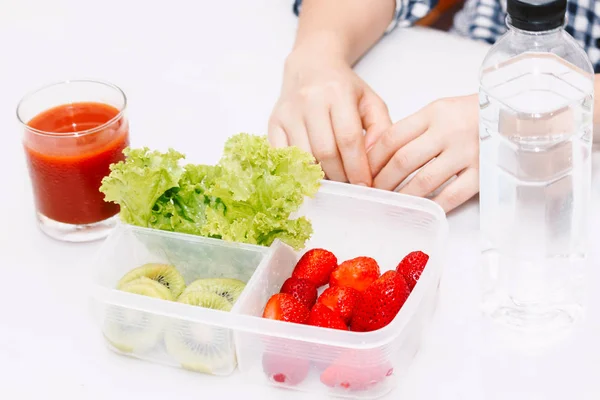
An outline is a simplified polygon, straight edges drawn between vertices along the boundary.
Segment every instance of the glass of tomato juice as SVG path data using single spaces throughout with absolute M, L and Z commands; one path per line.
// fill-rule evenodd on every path
M 119 205 L 104 201 L 104 196 L 99 190 L 102 179 L 110 173 L 109 165 L 125 159 L 123 151 L 129 144 L 129 126 L 126 114 L 127 98 L 120 88 L 109 83 L 87 80 L 78 80 L 51 84 L 28 94 L 18 103 L 17 116 L 23 128 L 23 141 L 33 193 L 39 226 L 43 232 L 55 239 L 72 242 L 84 242 L 104 238 L 116 224 Z

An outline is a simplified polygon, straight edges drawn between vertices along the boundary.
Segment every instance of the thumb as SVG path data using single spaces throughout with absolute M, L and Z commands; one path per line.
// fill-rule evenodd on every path
M 374 144 L 382 133 L 392 126 L 392 123 L 387 106 L 383 100 L 370 88 L 366 88 L 365 92 L 360 100 L 359 107 L 359 111 L 363 127 L 366 131 L 365 144 L 367 150 Z

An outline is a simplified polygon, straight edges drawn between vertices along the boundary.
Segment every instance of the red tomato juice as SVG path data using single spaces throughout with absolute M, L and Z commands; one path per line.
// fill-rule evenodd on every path
M 110 173 L 109 165 L 124 159 L 123 151 L 129 144 L 129 136 L 128 123 L 124 115 L 119 115 L 119 110 L 107 104 L 92 102 L 84 102 L 61 105 L 47 110 L 37 115 L 28 122 L 25 131 L 24 146 L 37 210 L 46 217 L 56 221 L 68 224 L 89 224 L 105 220 L 119 213 L 119 205 L 104 201 L 104 195 L 99 190 L 102 178 Z

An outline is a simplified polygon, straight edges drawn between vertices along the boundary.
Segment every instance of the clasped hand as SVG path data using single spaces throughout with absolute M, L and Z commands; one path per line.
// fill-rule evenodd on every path
M 433 198 L 447 213 L 468 200 L 479 191 L 479 178 L 478 101 L 475 95 L 437 100 L 419 111 L 396 123 L 379 137 L 368 153 L 370 171 L 373 177 L 373 187 L 394 191 L 401 183 L 400 193 L 424 197 L 431 195 L 447 183 Z

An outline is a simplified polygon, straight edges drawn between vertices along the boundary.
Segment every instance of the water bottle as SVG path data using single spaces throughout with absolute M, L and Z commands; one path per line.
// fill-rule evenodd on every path
M 593 133 L 594 73 L 591 62 L 584 51 L 564 29 L 567 0 L 508 0 L 506 23 L 509 29 L 489 51 L 480 69 L 479 116 L 480 155 L 480 219 L 483 271 L 487 279 L 484 286 L 483 311 L 494 321 L 519 329 L 542 331 L 571 327 L 583 314 L 581 286 L 585 270 L 591 199 L 591 154 Z

